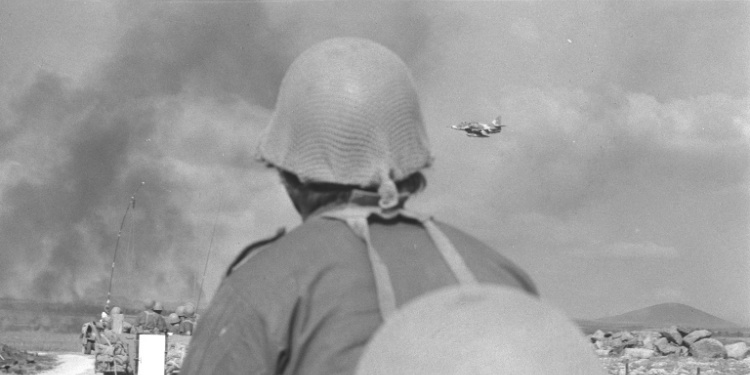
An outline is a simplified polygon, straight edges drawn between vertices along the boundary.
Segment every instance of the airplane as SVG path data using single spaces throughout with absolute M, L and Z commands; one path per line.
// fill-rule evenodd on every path
M 501 116 L 498 116 L 489 124 L 474 121 L 468 122 L 461 122 L 460 124 L 451 126 L 452 129 L 465 131 L 467 136 L 472 137 L 489 137 L 489 134 L 500 133 L 503 127 L 508 125 L 501 125 Z

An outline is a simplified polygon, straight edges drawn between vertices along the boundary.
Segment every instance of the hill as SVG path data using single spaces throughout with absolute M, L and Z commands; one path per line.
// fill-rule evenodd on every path
M 668 327 L 674 325 L 686 328 L 703 328 L 711 330 L 717 330 L 738 329 L 742 327 L 740 326 L 690 306 L 678 303 L 663 303 L 614 316 L 597 319 L 587 323 L 599 324 L 606 326 L 622 326 L 652 328 L 657 328 Z

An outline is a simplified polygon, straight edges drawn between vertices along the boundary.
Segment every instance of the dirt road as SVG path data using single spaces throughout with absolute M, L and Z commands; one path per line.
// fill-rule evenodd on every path
M 94 357 L 91 355 L 86 355 L 78 353 L 60 353 L 62 354 L 55 354 L 60 362 L 54 369 L 38 373 L 38 375 L 94 375 Z

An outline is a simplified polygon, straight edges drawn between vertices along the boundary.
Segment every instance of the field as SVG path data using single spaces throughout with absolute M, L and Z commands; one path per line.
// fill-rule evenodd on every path
M 696 359 L 692 357 L 684 357 L 665 356 L 648 359 L 630 360 L 624 357 L 604 357 L 599 359 L 609 375 L 622 375 L 626 374 L 626 363 L 628 368 L 627 375 L 693 375 L 697 374 L 704 375 L 712 374 L 716 375 L 720 374 L 725 375 L 745 375 L 750 374 L 750 361 L 746 359 L 744 360 L 722 359 Z
M 36 331 L 6 331 L 0 333 L 0 343 L 11 346 L 19 350 L 35 352 L 81 352 L 82 348 L 78 334 L 72 333 L 60 333 Z

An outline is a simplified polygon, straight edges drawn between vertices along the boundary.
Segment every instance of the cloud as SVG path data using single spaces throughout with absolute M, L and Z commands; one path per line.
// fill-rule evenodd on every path
M 259 132 L 268 121 L 283 74 L 294 58 L 311 44 L 335 36 L 365 36 L 389 46 L 411 64 L 419 64 L 420 50 L 429 34 L 430 22 L 410 3 L 313 4 L 239 3 L 226 2 L 174 3 L 130 2 L 118 4 L 116 18 L 109 31 L 116 41 L 101 55 L 108 56 L 77 82 L 54 71 L 38 71 L 31 81 L 15 90 L 8 89 L 9 81 L 2 82 L 9 104 L 0 111 L 0 172 L 3 178 L 0 187 L 0 281 L 5 295 L 62 300 L 102 297 L 107 288 L 114 249 L 118 248 L 113 294 L 120 297 L 182 299 L 196 297 L 214 220 L 217 224 L 212 265 L 204 290 L 213 290 L 230 259 L 249 242 L 273 233 L 278 225 L 295 224 L 298 220 L 274 173 L 253 162 Z M 131 196 L 143 180 L 145 184 L 138 193 L 136 207 L 128 211 L 118 246 L 117 233 Z
M 539 31 L 537 27 L 534 22 L 526 18 L 518 18 L 511 26 L 511 33 L 515 35 L 525 41 L 532 43 L 538 42 L 540 38 Z

